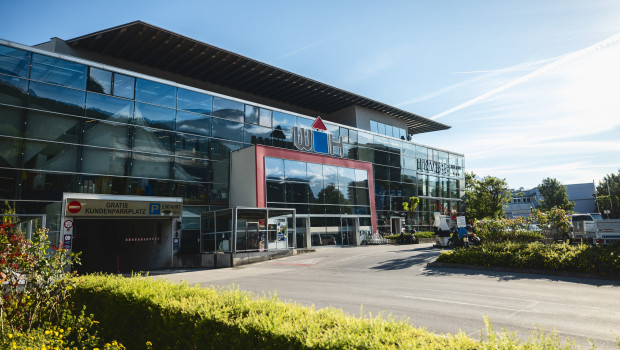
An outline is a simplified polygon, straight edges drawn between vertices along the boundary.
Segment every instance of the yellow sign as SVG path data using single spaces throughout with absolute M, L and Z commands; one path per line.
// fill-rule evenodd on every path
M 74 217 L 78 216 L 83 217 L 181 217 L 182 213 L 182 203 L 174 202 L 152 201 L 154 202 L 142 201 L 110 200 L 94 199 L 77 199 L 67 198 L 65 208 L 65 217 Z

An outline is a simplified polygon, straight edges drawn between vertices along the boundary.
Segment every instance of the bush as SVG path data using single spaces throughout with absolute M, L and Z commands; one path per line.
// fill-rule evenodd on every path
M 514 219 L 485 219 L 475 221 L 474 226 L 476 234 L 480 237 L 483 243 L 516 242 L 532 242 L 543 239 L 545 238 L 541 233 L 534 231 L 527 231 L 530 222 L 529 218 L 518 217 Z
M 405 320 L 377 317 L 373 318 L 353 317 L 332 308 L 320 310 L 280 301 L 275 297 L 258 299 L 249 293 L 231 289 L 206 289 L 137 277 L 127 278 L 99 275 L 79 277 L 74 298 L 75 302 L 85 304 L 89 310 L 101 315 L 101 325 L 107 337 L 121 339 L 130 349 L 143 347 L 149 341 L 155 349 L 265 349 L 481 349 L 510 348 L 514 349 L 547 348 L 558 348 L 560 343 L 556 334 L 547 335 L 536 333 L 526 343 L 519 343 L 512 334 L 495 334 L 487 323 L 487 340 L 479 341 L 468 338 L 464 333 L 453 335 L 437 335 L 412 326 Z M 572 348 L 569 344 L 562 347 Z
M 443 253 L 437 258 L 437 262 L 453 263 L 460 264 L 522 268 L 556 271 L 583 272 L 597 274 L 612 278 L 620 278 L 620 244 L 608 246 L 570 245 L 566 243 L 556 244 L 544 244 L 539 242 L 527 243 L 487 243 L 483 245 L 466 249 L 459 249 Z
M 436 234 L 434 232 L 430 231 L 422 231 L 420 232 L 416 232 L 415 235 L 418 238 L 434 238 Z

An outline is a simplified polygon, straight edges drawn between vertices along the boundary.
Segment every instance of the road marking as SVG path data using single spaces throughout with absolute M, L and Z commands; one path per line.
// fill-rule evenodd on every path
M 443 299 L 428 298 L 422 297 L 418 297 L 402 295 L 400 297 L 411 299 L 416 299 L 420 300 L 437 302 L 444 303 L 448 303 L 460 305 L 469 306 L 489 308 L 517 312 L 521 312 L 525 311 L 535 313 L 541 313 L 537 311 L 521 309 L 502 307 L 480 304 L 463 302 Z

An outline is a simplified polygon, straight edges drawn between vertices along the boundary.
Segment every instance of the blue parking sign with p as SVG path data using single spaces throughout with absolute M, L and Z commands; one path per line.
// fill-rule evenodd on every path
M 149 206 L 149 214 L 152 215 L 160 215 L 161 209 L 161 204 L 159 203 L 150 203 Z

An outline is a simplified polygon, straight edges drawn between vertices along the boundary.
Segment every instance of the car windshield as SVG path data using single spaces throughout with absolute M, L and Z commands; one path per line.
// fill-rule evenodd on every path
M 585 221 L 589 219 L 589 217 L 583 216 L 579 216 L 576 215 L 572 216 L 572 221 L 575 222 L 581 221 Z
M 602 218 L 601 214 L 595 213 L 594 214 L 590 214 L 594 220 L 603 220 L 603 216 Z

